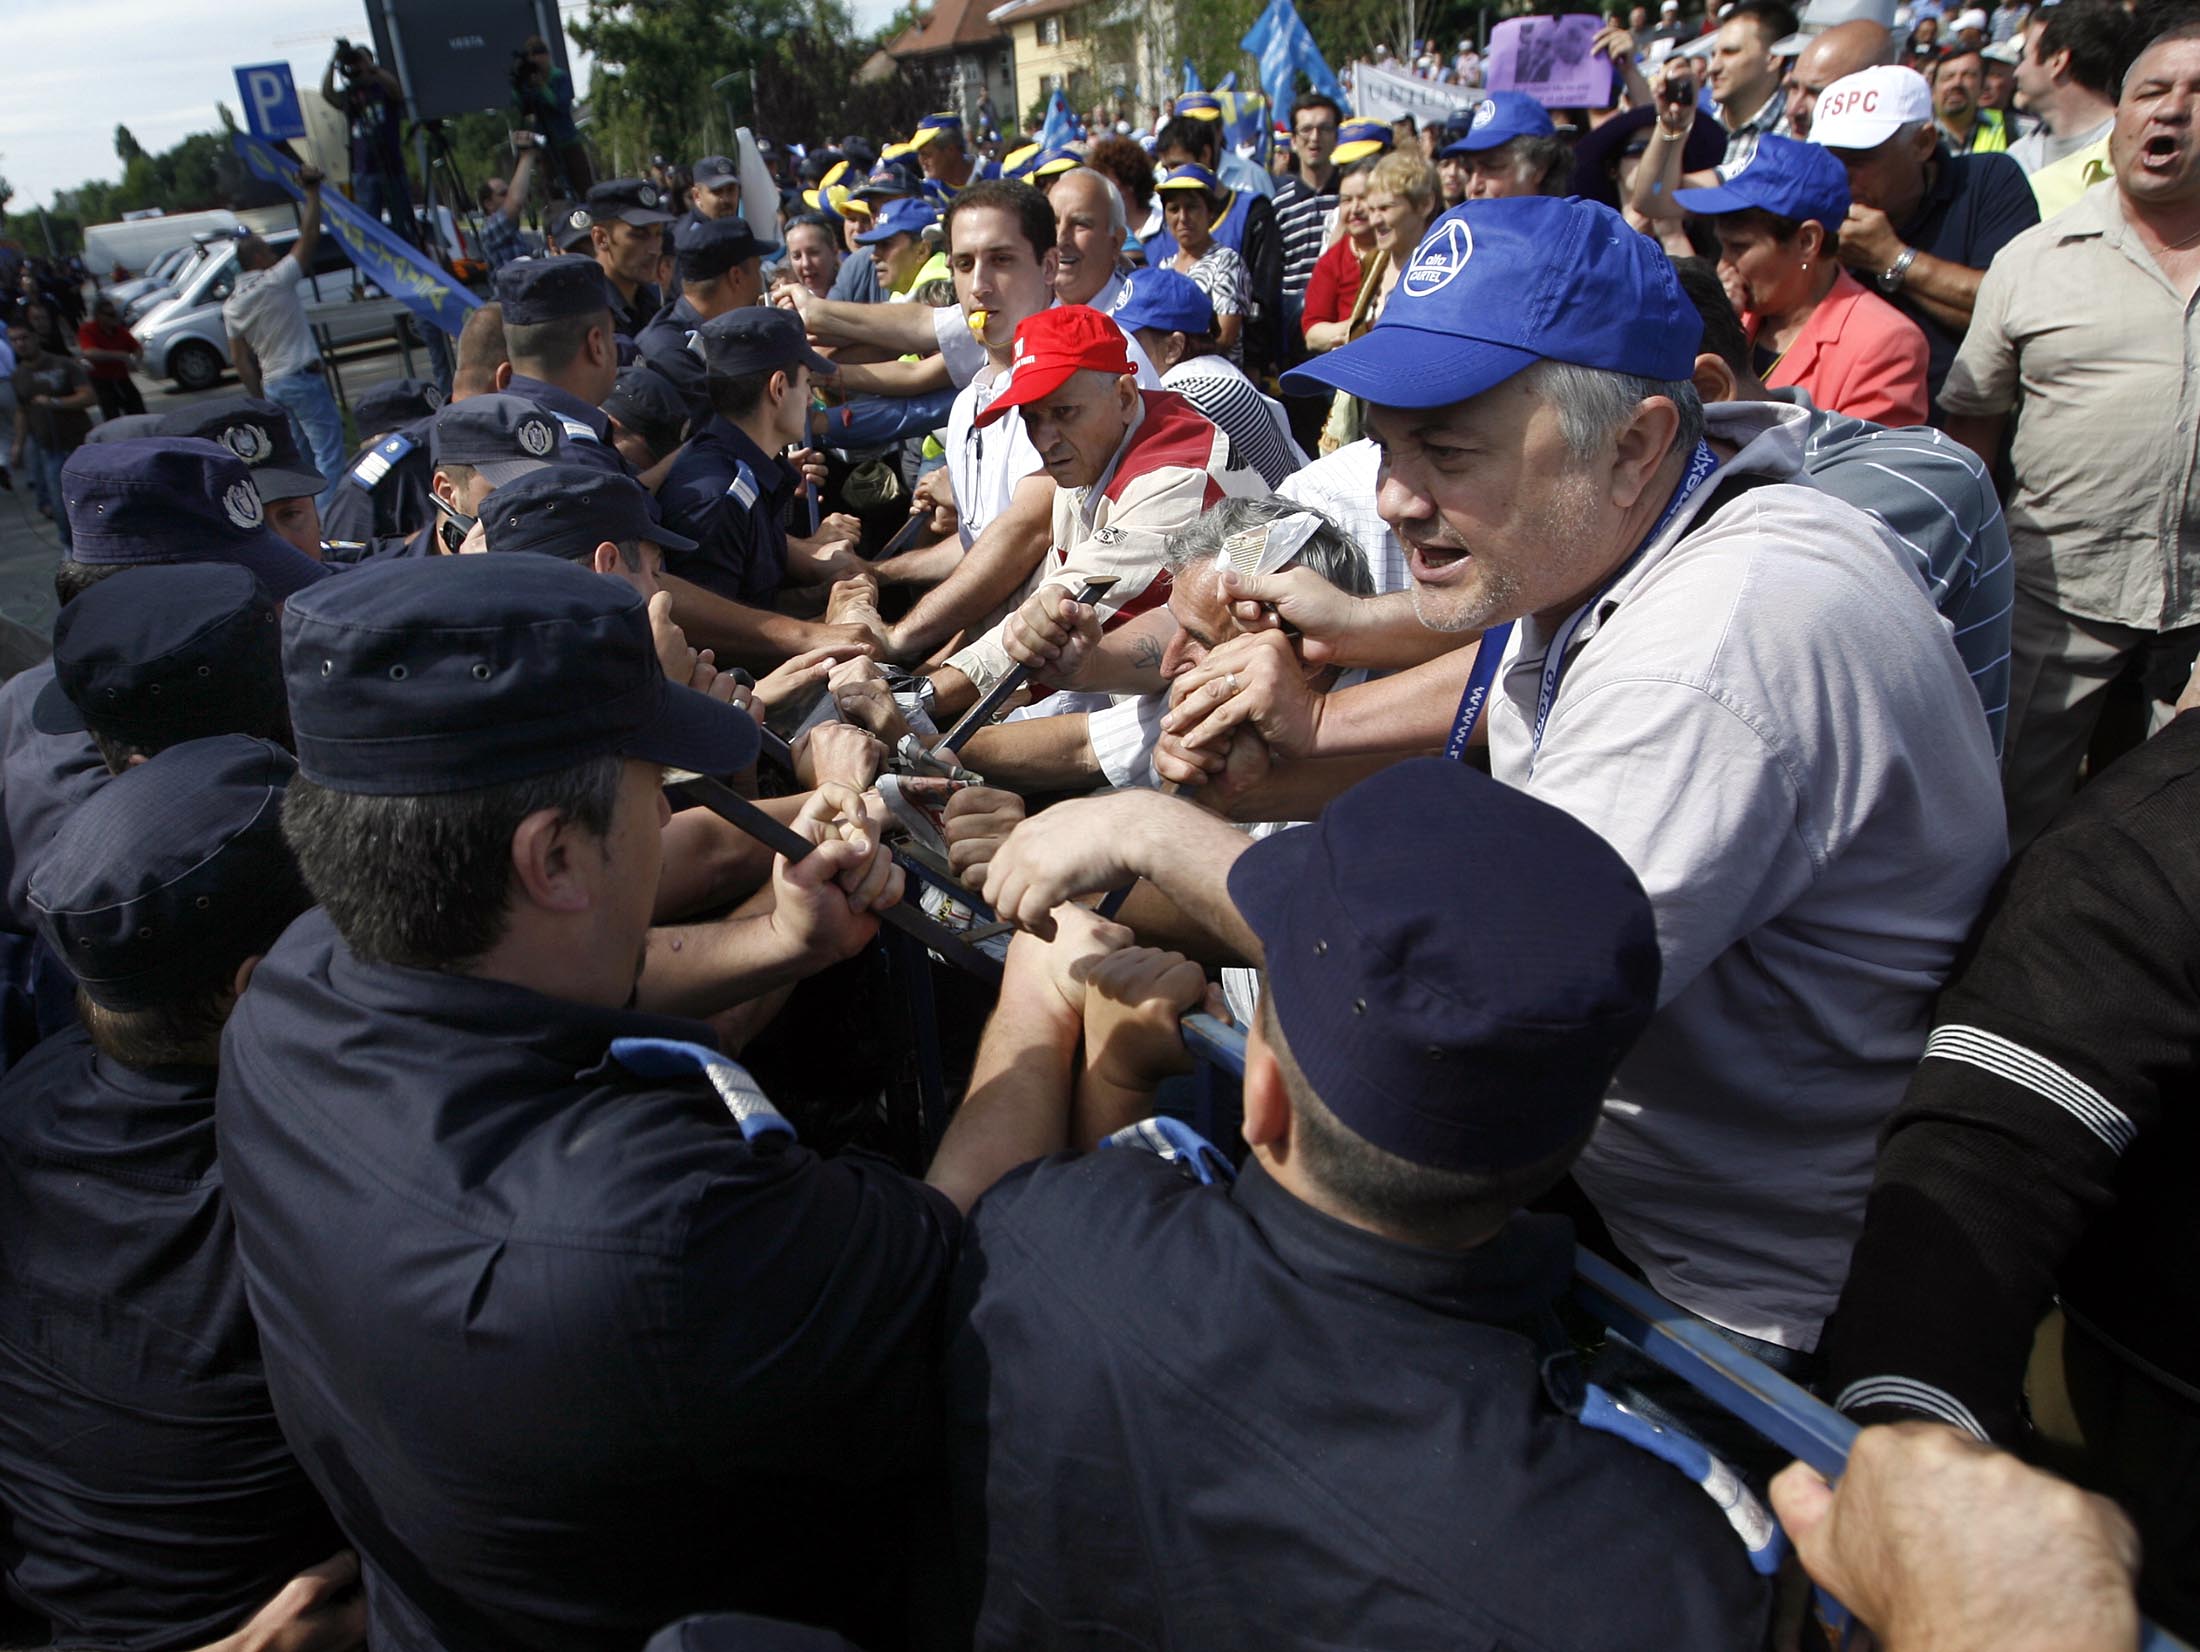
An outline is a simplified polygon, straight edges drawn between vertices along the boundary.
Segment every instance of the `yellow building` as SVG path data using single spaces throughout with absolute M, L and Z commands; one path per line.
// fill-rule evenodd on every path
M 1174 87 L 1159 59 L 1166 55 L 1153 19 L 1158 8 L 1146 0 L 1011 0 L 987 12 L 988 21 L 1006 30 L 1013 45 L 1016 116 L 1025 116 L 1056 89 L 1063 89 L 1080 114 L 1098 102 L 1127 109 L 1149 103 L 1146 86 Z

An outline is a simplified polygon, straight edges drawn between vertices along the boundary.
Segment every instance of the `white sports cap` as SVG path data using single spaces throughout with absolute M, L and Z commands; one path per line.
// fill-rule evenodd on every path
M 1903 66 L 1873 66 L 1833 82 L 1819 97 L 1811 124 L 1810 141 L 1829 148 L 1864 150 L 1878 147 L 1907 125 L 1932 119 L 1932 92 L 1926 80 L 1915 71 Z

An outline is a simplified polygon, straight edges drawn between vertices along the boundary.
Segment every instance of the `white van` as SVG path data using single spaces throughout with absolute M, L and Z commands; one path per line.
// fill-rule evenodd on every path
M 131 327 L 144 349 L 144 371 L 152 377 L 173 379 L 181 389 L 196 391 L 212 387 L 231 364 L 222 307 L 239 277 L 236 238 L 229 236 L 204 241 L 173 279 L 173 292 Z M 316 249 L 313 270 L 298 284 L 310 324 L 338 345 L 390 333 L 404 306 L 359 277 L 336 238 L 323 234 Z M 295 230 L 267 234 L 264 239 L 280 255 L 296 243 Z
M 101 285 L 107 284 L 118 265 L 133 275 L 143 274 L 158 256 L 174 248 L 187 247 L 201 234 L 235 234 L 244 226 L 236 213 L 221 209 L 135 219 L 90 227 L 84 231 L 84 266 Z

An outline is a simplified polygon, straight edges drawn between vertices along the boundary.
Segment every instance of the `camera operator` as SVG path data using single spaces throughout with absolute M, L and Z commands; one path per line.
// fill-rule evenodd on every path
M 350 161 L 353 199 L 368 215 L 386 220 L 404 240 L 417 243 L 420 238 L 413 217 L 401 145 L 402 86 L 395 75 L 375 62 L 372 50 L 339 38 L 320 87 L 323 99 L 344 114 L 350 135 Z M 340 89 L 336 83 L 340 72 L 345 82 Z
M 590 162 L 573 117 L 573 89 L 567 72 L 556 66 L 550 45 L 539 35 L 530 37 L 513 54 L 510 74 L 515 104 L 521 123 L 535 131 L 549 148 L 564 176 L 563 196 L 574 200 L 584 198 L 594 181 Z

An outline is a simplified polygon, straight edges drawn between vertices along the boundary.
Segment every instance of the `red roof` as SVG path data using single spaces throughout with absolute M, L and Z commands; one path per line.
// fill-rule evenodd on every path
M 915 24 L 886 46 L 887 52 L 897 58 L 931 54 L 966 47 L 998 45 L 1006 42 L 1006 32 L 988 19 L 986 0 L 941 0 Z

